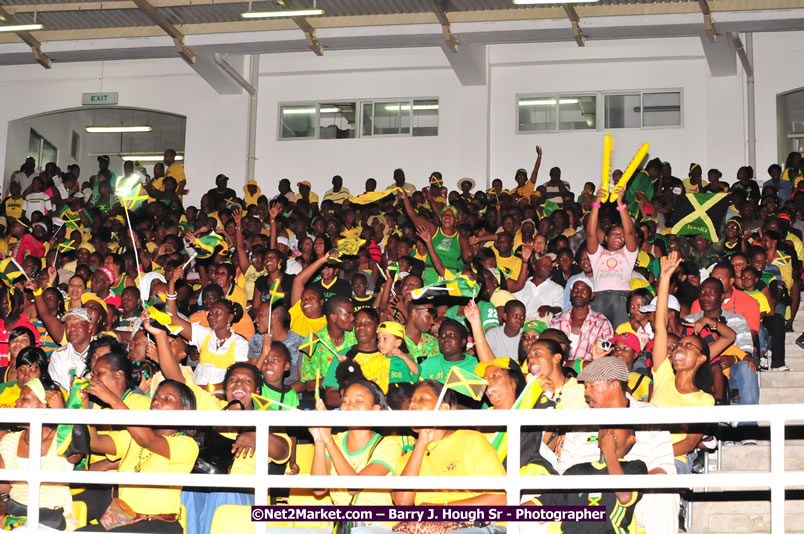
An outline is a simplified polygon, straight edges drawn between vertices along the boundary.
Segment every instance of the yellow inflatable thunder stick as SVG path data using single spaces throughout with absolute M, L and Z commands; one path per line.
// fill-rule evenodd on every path
M 608 132 L 604 134 L 603 146 L 602 169 L 601 185 L 600 188 L 606 195 L 601 199 L 603 203 L 608 202 L 609 194 L 611 167 L 612 137 Z
M 617 200 L 617 194 L 613 192 L 619 188 L 624 193 L 627 184 L 648 152 L 650 145 L 649 143 L 644 143 L 637 152 L 619 181 L 616 185 L 610 198 L 609 201 L 613 202 Z

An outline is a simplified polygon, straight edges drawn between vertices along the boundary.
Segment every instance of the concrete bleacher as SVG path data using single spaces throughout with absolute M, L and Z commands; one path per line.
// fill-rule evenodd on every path
M 723 491 L 718 489 L 698 490 L 692 497 L 691 525 L 686 531 L 691 534 L 721 534 L 741 532 L 752 533 L 765 533 L 771 530 L 770 491 Z M 760 374 L 760 403 L 764 405 L 799 403 L 804 404 L 804 350 L 795 344 L 795 340 L 804 330 L 804 318 L 798 318 L 794 325 L 795 333 L 786 333 L 786 364 L 791 368 L 789 372 L 778 373 L 764 372 Z M 734 431 L 735 445 L 721 445 L 718 451 L 709 455 L 708 472 L 747 472 L 768 471 L 770 467 L 769 429 L 760 422 L 759 428 L 747 436 L 758 440 L 758 445 L 739 445 L 740 433 Z M 788 427 L 785 446 L 785 469 L 804 470 L 804 427 Z M 804 491 L 788 489 L 785 510 L 785 532 L 804 532 Z

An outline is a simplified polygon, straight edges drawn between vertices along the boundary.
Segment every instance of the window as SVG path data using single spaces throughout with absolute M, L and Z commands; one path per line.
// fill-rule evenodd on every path
M 71 136 L 71 151 L 70 151 L 72 159 L 79 160 L 80 146 L 80 137 L 78 133 L 73 130 Z
M 359 137 L 400 136 L 438 136 L 438 124 L 439 101 L 435 99 L 391 99 L 348 102 L 329 102 L 298 104 L 280 104 L 279 139 L 347 139 Z
M 52 162 L 57 163 L 58 154 L 58 150 L 55 145 L 52 144 L 34 130 L 32 128 L 30 131 L 28 156 L 34 158 L 36 162 L 37 168 L 43 168 L 47 163 Z
M 620 94 L 606 94 L 604 108 L 606 128 L 634 128 L 677 127 L 682 125 L 681 104 L 681 91 L 666 91 L 662 92 L 639 92 Z
M 579 130 L 593 130 L 597 128 L 597 95 L 553 95 L 548 96 L 532 96 L 518 97 L 518 133 L 533 132 L 549 132 Z

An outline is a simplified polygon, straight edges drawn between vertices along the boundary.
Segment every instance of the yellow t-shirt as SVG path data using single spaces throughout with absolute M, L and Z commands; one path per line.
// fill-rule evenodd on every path
M 185 171 L 183 165 L 175 161 L 165 170 L 165 176 L 169 176 L 172 177 L 176 180 L 177 186 L 182 182 L 186 182 L 186 178 Z M 160 189 L 163 191 L 165 189 Z
M 316 193 L 310 191 L 308 198 L 310 204 L 317 203 L 319 202 L 319 198 Z M 302 198 L 301 194 L 296 194 L 295 201 L 297 202 L 302 199 Z
M 261 276 L 268 273 L 264 269 L 259 273 L 253 265 L 250 264 L 245 274 L 242 273 L 237 277 L 236 282 L 237 286 L 243 290 L 248 302 L 253 299 L 255 281 Z
M 247 296 L 245 291 L 235 283 L 232 288 L 231 293 L 226 297 L 230 302 L 239 304 L 245 314 L 247 310 Z
M 583 384 L 577 381 L 576 377 L 570 377 L 564 384 L 553 393 L 553 399 L 556 403 L 556 409 L 580 409 L 587 408 L 584 394 L 585 388 Z
M 521 197 L 529 199 L 534 193 L 535 184 L 532 181 L 528 180 L 523 186 L 512 189 L 510 192 L 512 195 L 515 194 L 519 195 Z
M 505 472 L 496 451 L 487 440 L 482 433 L 473 430 L 459 429 L 443 439 L 427 446 L 427 454 L 423 457 L 420 472 L 420 476 L 503 476 Z M 417 506 L 424 503 L 443 504 L 475 497 L 488 493 L 502 493 L 500 492 L 475 492 L 467 490 L 422 490 L 416 492 L 414 501 Z M 400 474 L 407 463 L 411 452 L 401 457 L 399 470 Z
M 508 257 L 502 257 L 497 250 L 496 247 L 491 247 L 496 257 L 497 265 L 498 269 L 506 276 L 506 278 L 515 280 L 519 277 L 522 266 L 522 259 L 512 254 Z
M 714 397 L 702 391 L 680 394 L 675 387 L 675 375 L 669 357 L 662 362 L 657 370 L 654 371 L 654 383 L 653 394 L 650 400 L 652 404 L 661 407 L 675 407 L 714 406 Z M 686 433 L 675 433 L 670 435 L 673 444 L 677 443 L 686 438 Z M 675 457 L 680 460 L 685 460 L 686 454 Z
M 377 463 L 389 469 L 387 476 L 396 476 L 395 465 L 398 469 L 400 459 L 402 455 L 402 445 L 400 439 L 384 438 L 379 433 L 375 435 L 366 446 L 356 452 L 349 452 L 346 445 L 347 436 L 349 432 L 345 431 L 332 436 L 333 441 L 354 470 L 359 472 L 372 463 Z M 354 496 L 354 505 L 370 505 L 393 506 L 390 489 L 365 489 Z M 330 489 L 329 494 L 334 504 L 343 506 L 352 503 L 353 496 L 345 489 Z M 331 465 L 331 475 L 338 475 L 334 465 Z M 328 453 L 326 459 L 330 459 Z
M 757 300 L 759 304 L 760 314 L 764 312 L 765 313 L 770 313 L 771 311 L 767 298 L 760 290 L 756 290 L 752 293 L 745 291 L 745 292 L 756 300 Z
M 4 201 L 5 211 L 6 217 L 12 217 L 18 220 L 23 214 L 23 207 L 25 199 L 21 197 L 19 199 L 15 199 L 10 197 Z
M 109 456 L 114 459 L 120 459 L 119 472 L 139 472 L 187 474 L 191 472 L 199 452 L 198 446 L 193 438 L 182 434 L 165 436 L 169 444 L 170 458 L 166 458 L 140 446 L 127 430 L 113 432 L 109 434 L 114 442 L 116 451 L 114 455 Z M 169 487 L 121 486 L 119 488 L 119 497 L 137 513 L 150 515 L 163 514 L 178 514 L 180 510 L 181 486 Z
M 316 333 L 327 326 L 326 315 L 315 319 L 311 319 L 305 316 L 301 308 L 301 300 L 290 308 L 289 313 L 291 320 L 291 331 L 295 332 L 303 337 L 307 337 L 310 332 Z

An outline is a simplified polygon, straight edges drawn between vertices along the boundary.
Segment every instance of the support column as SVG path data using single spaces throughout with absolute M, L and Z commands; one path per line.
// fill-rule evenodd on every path
M 254 90 L 248 94 L 247 148 L 246 182 L 255 178 L 256 148 L 257 115 L 258 101 L 258 93 L 260 62 L 260 54 L 251 54 L 250 59 L 249 83 Z

